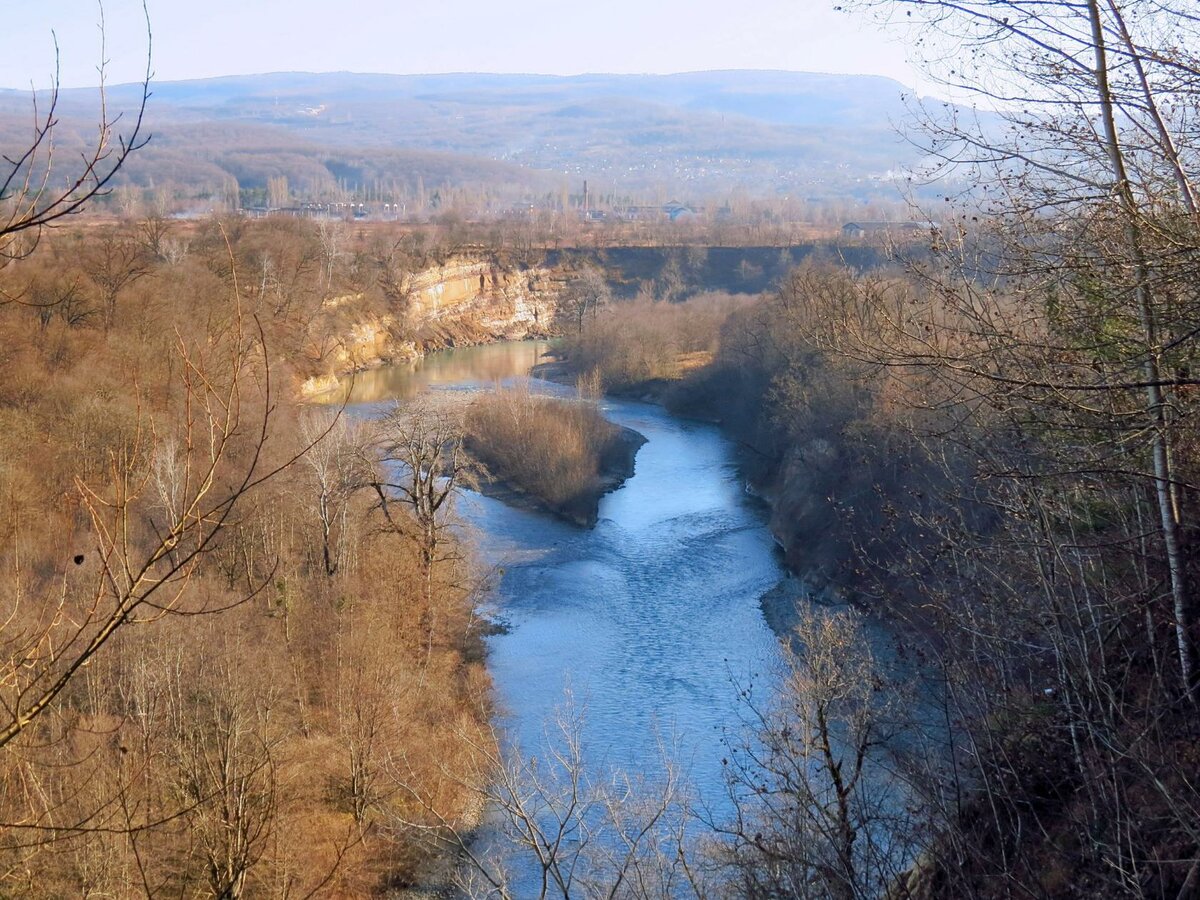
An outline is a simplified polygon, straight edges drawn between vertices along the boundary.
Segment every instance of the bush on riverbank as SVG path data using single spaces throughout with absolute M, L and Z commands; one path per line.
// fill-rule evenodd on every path
M 681 303 L 669 303 L 645 298 L 608 307 L 586 323 L 581 332 L 565 339 L 562 348 L 572 370 L 580 374 L 597 372 L 605 390 L 615 392 L 637 390 L 651 382 L 676 380 L 689 371 L 706 363 L 716 349 L 722 324 L 732 311 L 746 305 L 750 298 L 712 292 Z
M 630 433 L 606 420 L 592 401 L 554 398 L 535 394 L 526 386 L 498 390 L 473 401 L 465 418 L 469 450 L 486 466 L 492 477 L 531 496 L 551 511 L 580 523 L 594 523 L 599 497 L 630 475 L 636 445 L 631 448 Z

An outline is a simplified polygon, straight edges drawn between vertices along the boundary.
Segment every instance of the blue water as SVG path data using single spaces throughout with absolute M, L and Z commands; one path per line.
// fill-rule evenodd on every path
M 761 506 L 745 492 L 734 462 L 734 447 L 713 426 L 672 417 L 657 405 L 605 399 L 601 409 L 611 421 L 638 431 L 648 440 L 637 453 L 635 475 L 601 501 L 597 526 L 589 530 L 470 491 L 458 497 L 456 511 L 482 566 L 493 573 L 488 612 L 508 625 L 507 632 L 490 638 L 488 664 L 494 682 L 503 740 L 526 757 L 545 757 L 559 711 L 569 705 L 582 721 L 581 745 L 589 778 L 604 780 L 614 769 L 659 780 L 667 757 L 688 782 L 693 801 L 719 820 L 732 811 L 721 772 L 727 734 L 740 743 L 739 690 L 753 681 L 756 691 L 769 692 L 782 669 L 779 643 L 764 621 L 759 599 L 785 576 Z M 539 343 L 514 343 L 435 354 L 415 366 L 375 372 L 357 382 L 349 400 L 365 415 L 390 398 L 410 397 L 417 392 L 478 390 L 503 379 L 525 375 L 546 347 Z M 510 875 L 519 886 L 533 883 L 537 874 L 518 858 Z M 535 381 L 536 389 L 561 393 L 560 387 Z
M 722 732 L 736 722 L 737 683 L 771 678 L 778 672 L 779 644 L 764 622 L 758 599 L 784 576 L 761 511 L 744 492 L 732 459 L 732 447 L 713 427 L 675 419 L 656 406 L 608 400 L 602 407 L 612 421 L 640 432 L 648 439 L 637 455 L 635 476 L 601 501 L 599 524 L 589 531 L 476 494 L 462 498 L 458 511 L 476 530 L 486 562 L 503 569 L 493 600 L 511 632 L 491 639 L 489 662 L 507 725 L 521 747 L 536 753 L 545 725 L 570 690 L 584 715 L 584 745 L 593 764 L 653 773 L 659 767 L 662 743 L 672 744 L 702 798 L 717 803 L 721 795 Z

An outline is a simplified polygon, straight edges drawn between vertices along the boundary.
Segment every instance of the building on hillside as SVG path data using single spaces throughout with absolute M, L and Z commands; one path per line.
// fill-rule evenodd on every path
M 663 207 L 663 211 L 672 222 L 684 222 L 694 220 L 697 215 L 697 210 L 692 207 L 672 201 Z
M 616 217 L 628 221 L 657 221 L 684 222 L 692 220 L 703 211 L 703 207 L 688 206 L 671 200 L 671 202 L 661 205 L 627 206 L 614 212 Z

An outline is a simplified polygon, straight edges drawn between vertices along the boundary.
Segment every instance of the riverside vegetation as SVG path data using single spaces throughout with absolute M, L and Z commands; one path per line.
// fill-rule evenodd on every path
M 772 294 L 725 317 L 711 362 L 680 377 L 669 360 L 643 372 L 670 408 L 716 418 L 744 444 L 747 473 L 772 504 L 772 524 L 793 566 L 818 593 L 839 595 L 907 630 L 906 652 L 923 675 L 925 712 L 899 705 L 876 663 L 847 673 L 823 649 L 845 640 L 798 617 L 809 675 L 791 695 L 799 707 L 829 699 L 855 753 L 824 755 L 820 793 L 791 762 L 828 751 L 818 728 L 761 718 L 763 740 L 750 829 L 733 830 L 746 895 L 765 897 L 1195 897 L 1200 889 L 1197 621 L 1197 352 L 1200 243 L 1195 117 L 1200 65 L 1195 15 L 1182 4 L 950 2 L 857 3 L 885 15 L 906 11 L 923 42 L 946 38 L 960 48 L 945 76 L 999 102 L 1024 97 L 1021 108 L 1003 107 L 1004 133 L 933 116 L 926 133 L 932 158 L 970 171 L 982 193 L 959 206 L 947 198 L 948 222 L 928 229 L 930 255 L 866 274 L 819 262 L 800 267 Z M 618 324 L 655 313 L 626 309 L 566 350 L 583 368 L 612 369 L 622 389 L 639 341 Z M 887 873 L 893 849 L 873 842 L 881 834 L 907 843 L 908 871 Z M 887 746 L 891 781 L 871 783 L 861 767 Z M 889 815 L 888 787 L 901 781 L 913 790 L 900 815 Z M 854 694 L 865 680 L 882 692 L 871 702 Z
M 632 475 L 636 450 L 645 439 L 636 433 L 608 422 L 581 385 L 577 400 L 537 395 L 527 385 L 498 389 L 475 400 L 467 410 L 465 424 L 468 448 L 484 464 L 486 475 L 533 498 L 542 508 L 582 525 L 594 525 L 600 497 Z
M 627 324 L 659 316 L 653 302 L 599 313 L 594 334 L 565 342 L 566 363 L 582 360 L 594 371 L 616 371 L 623 391 L 656 396 L 675 412 L 717 420 L 741 444 L 743 471 L 771 507 L 771 524 L 791 565 L 814 595 L 843 600 L 902 629 L 903 672 L 916 663 L 924 696 L 918 706 L 853 636 L 853 619 L 806 620 L 801 608 L 781 621 L 801 628 L 801 673 L 790 682 L 802 724 L 775 707 L 751 713 L 761 740 L 747 772 L 734 757 L 730 778 L 755 787 L 738 802 L 756 825 L 733 835 L 735 867 L 748 896 L 922 896 L 1007 896 L 1014 890 L 1064 897 L 1144 895 L 1185 897 L 1194 876 L 1192 824 L 1200 810 L 1194 712 L 1181 682 L 1176 622 L 1159 547 L 1151 540 L 1153 481 L 1146 473 L 1147 443 L 1127 444 L 1124 428 L 1040 382 L 1054 366 L 1071 365 L 1075 350 L 1031 342 L 1011 357 L 1013 332 L 992 330 L 984 352 L 974 318 L 945 319 L 945 301 L 922 273 L 862 274 L 820 265 L 796 270 L 779 292 L 730 310 L 717 329 L 711 361 L 684 373 L 672 362 L 646 371 L 644 383 L 623 378 L 644 334 Z M 886 778 L 862 774 L 856 754 L 820 758 L 814 715 L 834 715 L 850 748 L 889 753 Z M 922 800 L 900 816 L 887 809 L 888 783 L 900 777 Z M 1186 391 L 1173 401 L 1173 427 L 1185 428 L 1199 412 Z M 852 781 L 811 783 L 802 765 L 854 772 Z M 1176 445 L 1173 462 L 1182 474 L 1197 463 L 1187 442 Z M 901 875 L 892 861 L 898 845 L 920 864 Z M 993 297 L 992 314 L 1016 311 L 1017 295 Z M 931 360 L 929 334 L 957 348 Z M 836 666 L 822 656 L 830 645 L 844 648 Z M 863 845 L 881 829 L 892 843 Z M 762 784 L 785 799 L 759 800 Z M 1134 892 L 1125 881 L 1134 871 L 1142 881 Z M 1135 415 L 1128 406 L 1114 406 L 1113 416 Z M 1070 316 L 1088 317 L 1088 298 Z M 854 692 L 874 683 L 870 701 Z M 815 824 L 793 804 L 818 812 Z
M 1169 3 L 1144 16 L 1125 4 L 914 3 L 862 5 L 902 9 L 973 48 L 966 66 L 978 89 L 1045 100 L 1006 114 L 1012 137 L 933 122 L 930 148 L 949 164 L 970 157 L 985 194 L 950 225 L 929 228 L 929 257 L 865 275 L 819 263 L 802 266 L 774 293 L 725 317 L 711 362 L 681 377 L 668 358 L 649 368 L 625 363 L 642 355 L 637 334 L 619 323 L 657 316 L 652 305 L 620 311 L 566 348 L 583 368 L 615 371 L 614 384 L 638 392 L 624 372 L 643 372 L 669 407 L 717 419 L 744 444 L 750 478 L 773 503 L 772 522 L 793 566 L 817 592 L 833 593 L 908 629 L 907 652 L 928 677 L 927 714 L 887 714 L 850 757 L 825 756 L 825 793 L 816 798 L 787 762 L 825 745 L 810 727 L 795 747 L 792 726 L 764 727 L 769 773 L 750 802 L 760 827 L 737 832 L 734 843 L 749 896 L 1036 897 L 1194 897 L 1200 885 L 1200 735 L 1197 731 L 1196 468 L 1197 263 L 1200 259 L 1194 116 L 1200 73 L 1194 15 Z M 890 744 L 892 775 L 916 791 L 903 817 L 887 817 L 886 786 L 861 790 L 860 765 Z M 870 843 L 876 830 L 910 839 L 908 872 L 886 874 L 890 850 Z M 835 705 L 853 735 L 874 705 L 843 689 Z M 828 668 L 826 686 L 882 678 L 876 667 L 844 682 Z M 1155 45 L 1159 27 L 1179 30 L 1188 40 Z M 1081 126 L 1098 109 L 1101 131 Z
M 606 432 L 586 403 L 545 400 L 520 390 L 481 400 L 464 429 L 420 407 L 401 408 L 372 427 L 294 406 L 278 388 L 286 370 L 277 347 L 301 349 L 326 310 L 320 286 L 281 305 L 271 290 L 239 284 L 237 261 L 270 235 L 283 249 L 314 238 L 307 226 L 274 223 L 225 231 L 210 223 L 175 261 L 137 250 L 138 274 L 109 294 L 87 267 L 115 232 L 53 233 L 32 258 L 5 268 L 3 402 L 5 562 L 12 616 L 11 738 L 4 744 L 7 877 L 15 892 L 46 896 L 77 890 L 146 893 L 201 887 L 216 896 L 370 892 L 429 878 L 436 848 L 465 850 L 481 797 L 553 841 L 535 805 L 584 777 L 568 752 L 553 780 L 497 756 L 489 728 L 486 676 L 472 614 L 478 582 L 444 515 L 450 495 L 426 474 L 458 472 L 467 435 L 498 421 L 496 447 L 521 446 L 549 472 L 561 463 L 583 484 Z M 794 568 L 840 587 L 873 612 L 906 624 L 953 743 L 929 747 L 909 706 L 864 645 L 854 615 L 797 619 L 805 651 L 794 656 L 786 695 L 746 711 L 755 740 L 731 754 L 730 787 L 741 813 L 705 851 L 686 843 L 692 881 L 676 882 L 682 830 L 592 872 L 600 888 L 636 866 L 646 884 L 704 896 L 906 896 L 1002 896 L 1012 888 L 1055 896 L 1122 896 L 1133 872 L 1161 896 L 1187 885 L 1197 800 L 1190 708 L 1178 677 L 1175 616 L 1155 541 L 1146 442 L 1127 438 L 1131 387 L 1052 382 L 1079 367 L 1080 345 L 1048 343 L 1093 333 L 1097 282 L 1066 280 L 1032 336 L 1012 327 L 1043 294 L 1008 283 L 981 311 L 922 270 L 858 274 L 820 263 L 801 268 L 772 296 L 602 305 L 564 345 L 567 360 L 635 395 L 654 393 L 676 410 L 718 419 L 744 444 L 747 473 L 773 504 L 772 520 Z M 668 791 L 589 803 L 675 826 L 686 801 L 675 782 Z M 1104 379 L 1126 368 L 1130 312 L 1112 301 L 1101 310 L 1114 342 L 1085 365 Z M 1187 385 L 1174 386 L 1171 434 L 1183 435 L 1195 412 Z M 937 253 L 1003 246 L 983 226 Z M 888 805 L 886 783 L 901 776 L 920 803 Z M 34 716 L 27 701 L 67 674 L 66 688 Z M 1183 487 L 1196 460 L 1184 439 L 1172 451 Z M 562 458 L 548 421 L 571 425 L 572 459 Z M 1070 393 L 1112 390 L 1107 416 Z M 555 806 L 561 832 L 587 826 L 577 812 Z M 1176 372 L 1189 367 L 1187 337 L 1170 348 Z M 564 879 L 576 849 L 549 860 Z M 79 656 L 115 621 L 102 652 Z M 1184 306 L 1170 333 L 1191 333 Z
M 469 823 L 477 813 L 470 772 L 480 771 L 491 744 L 489 686 L 473 612 L 479 582 L 466 549 L 444 528 L 447 509 L 429 514 L 412 469 L 382 462 L 430 426 L 407 413 L 368 424 L 299 406 L 292 400 L 329 284 L 317 261 L 318 233 L 307 226 L 212 223 L 191 234 L 185 251 L 136 227 L 46 233 L 36 254 L 0 270 L 0 330 L 0 566 L 4 587 L 3 745 L 0 751 L 0 893 L 24 896 L 172 894 L 224 896 L 363 895 L 427 876 L 431 857 L 409 831 L 432 818 Z M 294 262 L 290 284 L 243 278 L 253 259 Z M 418 804 L 399 786 L 416 782 L 434 798 Z M 339 263 L 332 284 L 355 276 Z

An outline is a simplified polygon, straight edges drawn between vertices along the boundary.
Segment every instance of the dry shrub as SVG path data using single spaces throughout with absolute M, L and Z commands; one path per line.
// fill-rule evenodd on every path
M 538 499 L 552 510 L 570 513 L 579 502 L 596 489 L 606 452 L 620 437 L 620 429 L 605 419 L 594 403 L 582 400 L 569 400 L 535 394 L 527 384 L 514 388 L 497 390 L 474 401 L 468 411 L 466 423 L 471 450 L 495 476 Z
M 635 301 L 607 307 L 585 322 L 583 331 L 564 340 L 564 351 L 573 369 L 578 373 L 598 372 L 605 389 L 616 391 L 629 390 L 647 382 L 678 379 L 689 369 L 707 360 L 716 349 L 721 327 L 729 314 L 749 302 L 749 297 L 715 293 L 697 296 L 685 302 L 671 303 L 641 297 Z

